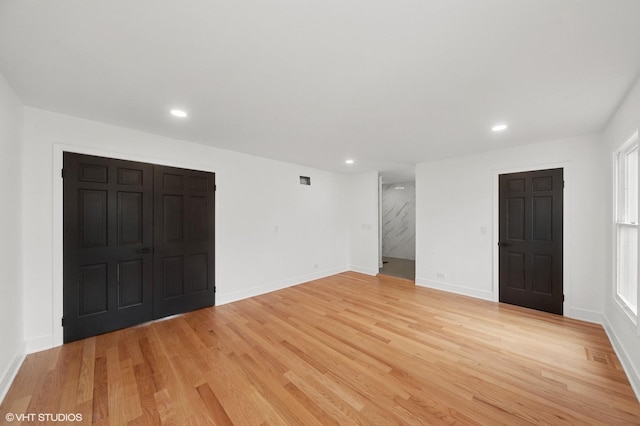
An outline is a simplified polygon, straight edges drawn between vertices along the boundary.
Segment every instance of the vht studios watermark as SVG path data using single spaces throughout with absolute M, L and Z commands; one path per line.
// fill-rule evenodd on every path
M 48 422 L 80 422 L 84 419 L 81 413 L 7 413 L 4 419 L 8 422 Z

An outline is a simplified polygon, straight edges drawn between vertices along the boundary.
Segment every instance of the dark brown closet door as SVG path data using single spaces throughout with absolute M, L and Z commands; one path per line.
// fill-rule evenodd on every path
M 152 252 L 153 236 L 153 165 L 70 153 L 64 153 L 64 193 L 63 282 L 64 341 L 68 342 L 147 321 L 153 318 L 153 300 L 152 296 L 153 264 Z
M 64 233 L 63 252 L 64 264 L 63 281 L 64 341 L 68 342 L 179 313 L 214 305 L 215 301 L 214 224 L 215 174 L 64 152 Z
M 154 314 L 156 318 L 214 305 L 215 300 L 214 225 L 215 175 L 211 173 L 161 166 L 154 166 L 154 244 L 155 248 L 154 257 Z

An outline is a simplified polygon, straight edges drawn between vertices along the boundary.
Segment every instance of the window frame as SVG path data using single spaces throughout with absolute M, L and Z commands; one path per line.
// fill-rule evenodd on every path
M 621 275 L 620 258 L 620 230 L 623 228 L 634 228 L 640 233 L 639 224 L 640 218 L 635 217 L 635 222 L 630 220 L 628 216 L 627 189 L 626 181 L 627 177 L 626 170 L 626 162 L 621 161 L 622 156 L 626 156 L 635 150 L 637 155 L 640 156 L 640 149 L 637 129 L 620 146 L 614 153 L 614 251 L 614 278 L 613 289 L 614 299 L 618 305 L 638 328 L 638 333 L 640 333 L 640 285 L 636 278 L 636 312 L 634 312 L 628 301 L 619 291 L 619 280 Z M 636 258 L 636 277 L 638 277 L 638 269 L 640 269 L 640 262 L 637 255 Z M 638 237 L 638 246 L 635 254 L 640 256 L 640 234 Z M 640 171 L 638 171 L 638 182 L 636 182 L 636 192 L 640 186 Z M 640 194 L 636 193 L 636 200 L 640 203 Z M 637 167 L 640 167 L 640 158 L 638 159 Z

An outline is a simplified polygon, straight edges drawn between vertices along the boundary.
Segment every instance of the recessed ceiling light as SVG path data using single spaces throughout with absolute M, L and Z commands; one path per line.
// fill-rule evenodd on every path
M 182 110 L 174 109 L 169 112 L 173 115 L 173 116 L 181 118 L 185 118 L 188 116 L 187 112 L 186 112 Z
M 507 125 L 505 124 L 500 124 L 493 126 L 491 129 L 492 131 L 497 132 L 503 131 L 507 129 Z
M 344 162 L 347 164 L 354 164 L 354 160 L 349 159 Z
M 403 190 L 406 188 L 402 186 L 397 186 L 393 189 L 398 190 Z

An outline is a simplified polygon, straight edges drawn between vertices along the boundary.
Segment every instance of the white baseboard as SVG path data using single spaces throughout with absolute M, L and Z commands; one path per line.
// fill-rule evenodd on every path
M 602 324 L 604 329 L 610 340 L 618 358 L 620 361 L 639 402 L 640 402 L 640 373 L 632 362 L 624 347 L 621 343 L 620 340 L 608 321 L 606 316 L 602 316 Z
M 349 270 L 347 266 L 329 269 L 292 278 L 277 282 L 270 283 L 234 292 L 224 294 L 216 295 L 216 306 L 218 306 L 256 296 L 279 290 L 296 285 L 344 272 Z
M 29 354 L 45 350 L 50 349 L 56 346 L 54 343 L 54 338 L 53 334 L 49 334 L 51 335 L 47 335 L 29 339 L 25 342 L 26 348 L 26 353 Z
M 25 343 L 22 343 L 19 348 L 17 353 L 13 361 L 5 373 L 0 378 L 0 403 L 4 400 L 26 356 L 26 347 Z
M 490 301 L 494 301 L 493 292 L 482 290 L 456 285 L 438 281 L 420 278 L 416 278 L 415 283 L 419 286 L 435 289 L 471 297 Z
M 376 276 L 379 272 L 379 270 L 370 268 L 352 265 L 347 269 L 350 271 L 356 272 L 372 276 Z
M 564 314 L 566 317 L 583 321 L 598 324 L 603 324 L 602 314 L 599 312 L 581 309 L 579 308 L 568 308 Z

